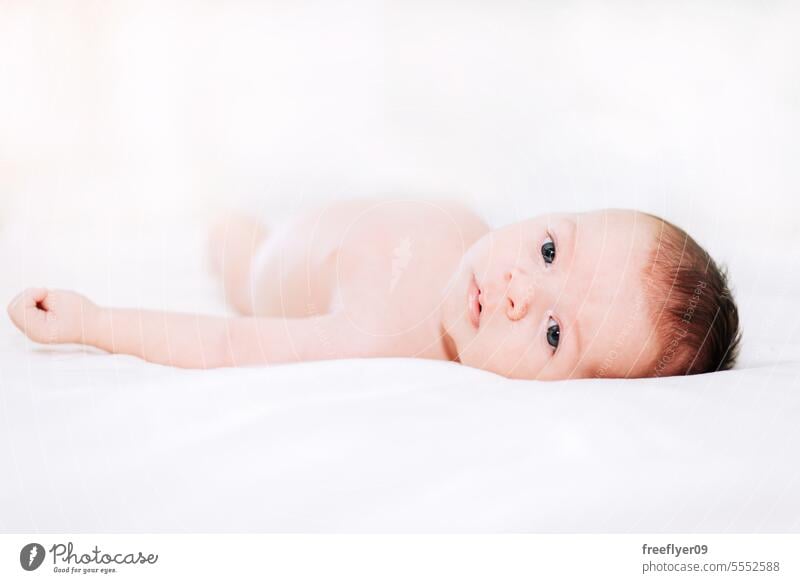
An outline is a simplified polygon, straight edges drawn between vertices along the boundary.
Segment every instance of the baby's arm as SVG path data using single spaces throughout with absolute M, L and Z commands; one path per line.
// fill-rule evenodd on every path
M 82 295 L 69 291 L 31 288 L 18 295 L 9 305 L 8 312 L 15 325 L 34 341 L 47 344 L 78 343 L 94 346 L 109 352 L 134 355 L 151 362 L 185 368 L 209 368 L 367 356 L 366 345 L 357 341 L 358 335 L 345 317 L 335 314 L 303 319 L 244 317 L 220 317 L 137 309 L 110 308 L 98 306 Z

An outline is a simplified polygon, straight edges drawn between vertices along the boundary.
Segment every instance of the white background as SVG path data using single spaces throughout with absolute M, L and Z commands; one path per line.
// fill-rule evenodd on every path
M 721 259 L 734 265 L 741 249 L 765 246 L 776 252 L 799 244 L 793 229 L 800 173 L 800 40 L 800 5 L 792 2 L 517 2 L 507 1 L 195 2 L 139 1 L 2 2 L 0 10 L 0 216 L 8 217 L 24 198 L 34 201 L 33 213 L 50 216 L 49 237 L 65 235 L 87 214 L 129 224 L 157 216 L 205 216 L 210 209 L 234 205 L 257 206 L 269 214 L 310 201 L 342 196 L 391 194 L 457 197 L 471 202 L 496 224 L 544 211 L 618 206 L 643 208 L 679 222 Z

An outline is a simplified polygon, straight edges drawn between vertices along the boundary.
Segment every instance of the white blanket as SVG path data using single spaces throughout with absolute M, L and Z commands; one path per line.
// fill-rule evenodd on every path
M 741 286 L 739 297 L 748 333 L 740 370 L 694 377 L 641 380 L 590 380 L 550 383 L 511 381 L 454 364 L 404 359 L 334 361 L 260 368 L 184 371 L 79 347 L 44 347 L 30 343 L 3 317 L 0 326 L 0 532 L 652 532 L 800 532 L 800 340 L 800 321 L 794 309 L 797 286 L 784 278 L 780 288 L 765 285 L 760 271 L 753 287 Z M 133 234 L 102 227 L 67 238 L 37 237 L 31 224 L 18 228 L 12 223 L 0 235 L 0 260 L 5 270 L 0 291 L 4 303 L 27 284 L 77 288 L 99 302 L 222 313 L 220 295 L 203 269 L 199 229 L 178 237 L 146 222 Z

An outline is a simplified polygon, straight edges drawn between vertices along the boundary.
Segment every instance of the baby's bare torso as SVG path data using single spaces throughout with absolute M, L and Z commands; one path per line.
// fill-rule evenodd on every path
M 456 203 L 401 200 L 360 200 L 337 203 L 305 213 L 273 233 L 265 253 L 254 267 L 254 296 L 258 315 L 293 318 L 310 317 L 341 311 L 363 334 L 381 344 L 391 345 L 398 355 L 440 358 L 445 357 L 440 341 L 440 306 L 447 283 L 466 250 L 490 229 L 481 219 L 466 207 Z

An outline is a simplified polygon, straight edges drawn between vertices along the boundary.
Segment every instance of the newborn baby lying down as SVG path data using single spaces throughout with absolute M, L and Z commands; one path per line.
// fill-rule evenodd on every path
M 156 363 L 189 368 L 205 368 L 361 357 L 410 357 L 451 360 L 513 378 L 546 379 L 680 375 L 727 369 L 734 364 L 740 337 L 737 309 L 723 273 L 690 235 L 666 221 L 638 211 L 616 210 L 544 215 L 492 230 L 470 210 L 457 204 L 385 200 L 341 202 L 310 212 L 272 233 L 256 221 L 245 217 L 227 218 L 211 230 L 211 266 L 222 282 L 227 299 L 242 316 L 222 317 L 98 306 L 82 295 L 70 291 L 29 288 L 14 298 L 7 309 L 14 324 L 34 341 L 45 343 L 83 343 L 115 353 L 131 354 Z

